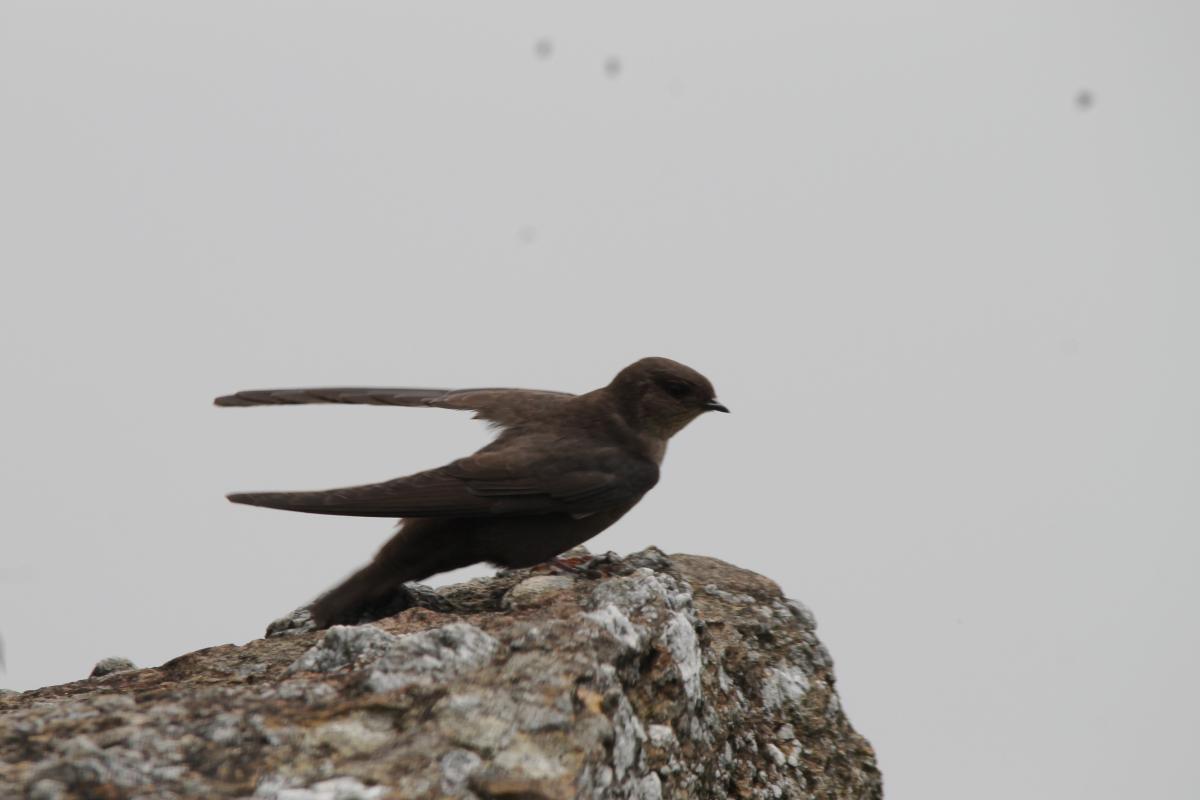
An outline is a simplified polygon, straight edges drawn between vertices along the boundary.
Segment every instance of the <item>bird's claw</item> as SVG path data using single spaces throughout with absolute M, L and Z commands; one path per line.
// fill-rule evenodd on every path
M 592 556 L 569 556 L 567 557 L 556 557 L 545 562 L 545 566 L 550 573 L 567 574 L 579 577 L 587 577 Z
M 577 577 L 594 579 L 605 577 L 611 577 L 613 569 L 616 565 L 616 555 L 612 553 L 607 553 L 596 555 L 560 556 L 551 559 L 538 566 L 553 574 L 565 574 Z

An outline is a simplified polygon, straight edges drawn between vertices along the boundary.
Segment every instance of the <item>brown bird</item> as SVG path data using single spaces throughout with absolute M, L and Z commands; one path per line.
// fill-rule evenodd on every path
M 404 583 L 483 561 L 510 568 L 538 565 L 597 535 L 625 515 L 657 482 L 668 439 L 705 411 L 729 412 L 716 398 L 711 382 L 696 371 L 670 359 L 654 357 L 640 360 L 620 371 L 607 386 L 581 395 L 524 389 L 325 388 L 244 391 L 215 399 L 217 406 L 241 406 L 334 403 L 416 406 L 469 410 L 501 430 L 496 439 L 475 453 L 444 466 L 376 484 L 321 491 L 244 493 L 227 496 L 234 503 L 321 514 L 402 518 L 399 529 L 369 564 L 313 603 L 312 616 L 319 626 L 353 622 L 394 602 Z

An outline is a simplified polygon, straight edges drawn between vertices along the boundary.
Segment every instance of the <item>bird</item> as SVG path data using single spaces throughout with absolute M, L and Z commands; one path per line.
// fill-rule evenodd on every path
M 484 561 L 502 568 L 524 568 L 548 562 L 618 522 L 657 483 L 668 440 L 703 413 L 730 411 L 717 398 L 711 381 L 695 370 L 669 358 L 648 356 L 620 370 L 607 386 L 582 394 L 523 389 L 330 388 L 247 390 L 214 399 L 218 407 L 239 407 L 320 403 L 363 404 L 467 410 L 499 431 L 497 437 L 476 452 L 446 465 L 378 483 L 320 491 L 233 493 L 226 497 L 235 504 L 320 514 L 399 518 L 398 529 L 368 564 L 311 603 L 310 613 L 317 628 L 354 623 L 394 605 L 405 583 Z

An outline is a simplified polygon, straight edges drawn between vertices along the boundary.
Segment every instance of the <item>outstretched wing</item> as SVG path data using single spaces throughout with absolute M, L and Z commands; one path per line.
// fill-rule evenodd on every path
M 511 425 L 539 415 L 549 408 L 575 396 L 569 393 L 535 390 L 496 388 L 456 390 L 416 388 L 352 387 L 250 390 L 215 398 L 214 405 L 225 407 L 236 407 L 270 405 L 291 405 L 321 403 L 382 405 L 412 407 L 433 407 L 475 411 L 477 417 L 504 425 Z
M 378 517 L 462 517 L 528 515 L 562 512 L 579 516 L 635 501 L 658 481 L 658 467 L 651 462 L 629 458 L 613 448 L 602 448 L 583 453 L 576 449 L 571 456 L 557 456 L 555 450 L 521 448 L 490 451 L 486 449 L 447 466 L 380 483 L 322 491 L 229 494 L 231 502 L 272 508 L 323 514 Z
M 420 388 L 350 387 L 248 390 L 216 398 L 213 404 L 225 407 L 327 403 L 414 406 L 428 405 L 430 401 L 452 394 L 452 390 Z

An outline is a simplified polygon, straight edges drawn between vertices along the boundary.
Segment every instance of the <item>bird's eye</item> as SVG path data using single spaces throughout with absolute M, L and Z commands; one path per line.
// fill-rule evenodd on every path
M 676 381 L 669 381 L 664 386 L 665 391 L 672 397 L 678 399 L 682 398 L 688 395 L 690 391 L 690 387 L 686 384 Z

